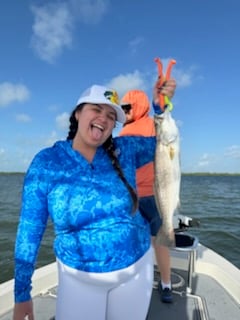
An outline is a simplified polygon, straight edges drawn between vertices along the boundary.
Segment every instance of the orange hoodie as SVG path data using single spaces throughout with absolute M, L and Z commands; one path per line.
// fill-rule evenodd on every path
M 143 91 L 139 90 L 132 90 L 127 92 L 122 99 L 122 103 L 127 103 L 131 104 L 133 116 L 133 122 L 126 124 L 122 129 L 120 133 L 121 136 L 125 135 L 151 136 L 155 136 L 155 132 L 154 121 L 149 115 L 150 109 L 150 104 L 149 100 L 147 96 Z M 154 194 L 153 189 L 154 171 L 153 162 L 152 162 L 145 165 L 137 170 L 136 175 L 137 190 L 139 197 L 149 196 Z

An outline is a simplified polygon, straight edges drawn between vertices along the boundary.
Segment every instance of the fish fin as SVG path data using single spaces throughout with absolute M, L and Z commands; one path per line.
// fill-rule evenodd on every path
M 171 160 L 173 160 L 175 153 L 175 151 L 173 147 L 171 146 L 170 145 L 169 151 L 169 155 Z
M 165 228 L 160 227 L 159 231 L 156 237 L 156 239 L 155 241 L 157 245 L 162 245 L 167 247 L 172 248 L 176 246 L 175 237 L 175 233 L 173 229 L 169 232 L 167 232 L 163 229 Z

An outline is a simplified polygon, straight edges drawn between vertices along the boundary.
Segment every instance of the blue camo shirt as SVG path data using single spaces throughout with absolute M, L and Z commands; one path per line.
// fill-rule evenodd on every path
M 124 268 L 134 263 L 143 256 L 150 246 L 150 234 L 148 222 L 137 212 L 132 215 L 132 199 L 126 187 L 119 177 L 111 162 L 109 157 L 103 148 L 99 147 L 91 164 L 77 151 L 72 148 L 72 141 L 58 141 L 54 145 L 39 152 L 33 160 L 25 176 L 22 199 L 22 206 L 15 247 L 15 302 L 28 301 L 31 297 L 31 280 L 41 241 L 49 216 L 54 224 L 55 237 L 54 244 L 54 251 L 57 258 L 65 264 L 73 268 L 88 272 L 107 272 Z M 114 142 L 119 161 L 125 177 L 132 186 L 136 189 L 135 176 L 135 169 L 153 160 L 156 141 L 154 137 L 138 137 L 114 137 Z

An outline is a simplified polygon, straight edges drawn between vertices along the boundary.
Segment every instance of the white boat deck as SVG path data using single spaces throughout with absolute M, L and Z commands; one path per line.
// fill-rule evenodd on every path
M 155 281 L 153 285 L 153 291 L 151 303 L 147 320 L 169 319 L 172 320 L 178 319 L 185 320 L 240 320 L 240 270 L 223 258 L 211 250 L 199 244 L 197 248 L 197 258 L 195 268 L 195 272 L 192 279 L 192 292 L 188 287 L 188 265 L 186 252 L 172 252 L 172 277 L 174 301 L 172 304 L 165 304 L 161 302 L 157 291 L 154 286 L 159 279 L 159 273 L 155 270 Z M 36 271 L 33 280 L 34 285 L 33 294 L 34 298 L 35 320 L 53 320 L 55 312 L 55 302 L 57 291 L 57 280 L 56 263 L 51 264 Z M 12 280 L 0 285 L 0 320 L 12 320 L 12 310 L 8 309 L 13 307 L 13 297 L 12 290 L 14 285 Z M 139 306 L 136 300 L 136 308 Z

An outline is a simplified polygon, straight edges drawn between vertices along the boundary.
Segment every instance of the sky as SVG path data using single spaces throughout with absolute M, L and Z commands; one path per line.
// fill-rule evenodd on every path
M 240 173 L 240 37 L 239 0 L 172 0 L 167 1 L 153 0 L 85 0 L 45 1 L 41 0 L 29 1 L 10 0 L 1 2 L 0 22 L 0 172 L 25 172 L 36 153 L 58 140 L 66 139 L 70 115 L 81 93 L 92 84 L 106 85 L 117 90 L 121 98 L 126 91 L 133 89 L 145 90 L 151 102 L 152 87 L 157 77 L 157 68 L 154 58 L 159 57 L 165 67 L 170 59 L 175 59 L 177 63 L 172 70 L 172 76 L 177 80 L 177 87 L 172 101 L 174 106 L 172 114 L 180 129 L 181 153 L 181 172 Z M 122 126 L 118 123 L 113 135 L 117 134 Z

